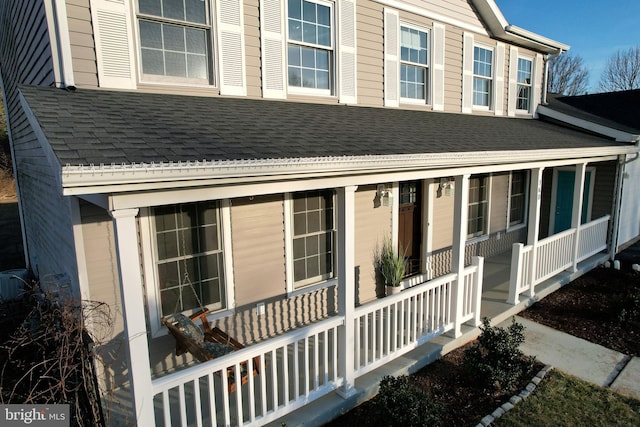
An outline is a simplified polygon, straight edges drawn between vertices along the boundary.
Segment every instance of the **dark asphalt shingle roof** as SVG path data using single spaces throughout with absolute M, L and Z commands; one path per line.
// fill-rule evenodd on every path
M 66 165 L 185 161 L 205 160 L 211 161 L 439 153 L 457 152 L 508 151 L 615 146 L 620 144 L 552 124 L 530 119 L 518 119 L 394 109 L 218 97 L 204 97 L 82 89 L 73 92 L 52 88 L 22 86 L 21 90 L 62 166 Z
M 605 126 L 634 134 L 640 134 L 640 89 L 633 90 L 574 96 L 560 96 L 548 95 L 549 107 L 557 111 L 561 112 Z

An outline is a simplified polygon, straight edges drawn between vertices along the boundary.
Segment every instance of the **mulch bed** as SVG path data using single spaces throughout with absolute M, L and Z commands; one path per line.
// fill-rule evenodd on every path
M 640 273 L 598 268 L 553 293 L 520 314 L 521 316 L 629 355 L 640 355 L 640 305 L 631 303 L 634 293 L 640 297 Z M 445 408 L 443 412 L 442 425 L 451 426 L 475 426 L 485 416 L 493 411 L 526 386 L 542 365 L 537 364 L 529 377 L 523 377 L 520 384 L 508 392 L 489 394 L 469 381 L 462 367 L 462 363 L 465 346 L 455 350 L 411 376 L 412 382 L 430 393 L 432 398 L 441 402 Z M 374 417 L 375 397 L 331 422 L 328 427 L 363 425 L 378 426 L 380 421 Z M 629 315 L 621 321 L 620 312 L 624 308 Z

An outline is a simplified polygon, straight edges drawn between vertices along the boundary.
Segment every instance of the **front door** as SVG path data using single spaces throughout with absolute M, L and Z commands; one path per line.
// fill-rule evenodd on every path
M 400 182 L 399 219 L 399 224 L 398 249 L 400 254 L 404 253 L 407 264 L 406 275 L 412 275 L 420 272 L 420 245 L 422 237 L 422 188 L 421 181 Z
M 575 175 L 575 171 L 567 170 L 559 170 L 557 173 L 557 181 L 556 200 L 553 233 L 555 234 L 571 228 L 571 221 L 573 206 L 573 202 Z M 591 171 L 586 171 L 585 176 L 585 183 L 583 195 L 582 213 L 581 218 L 581 223 L 587 223 L 589 203 L 589 197 L 591 182 Z

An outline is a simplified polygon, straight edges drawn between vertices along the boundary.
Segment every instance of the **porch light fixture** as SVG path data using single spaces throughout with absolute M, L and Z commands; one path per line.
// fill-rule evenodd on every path
M 374 201 L 374 207 L 385 206 L 390 206 L 391 199 L 392 195 L 391 189 L 384 184 L 378 184 L 377 187 L 376 197 Z
M 450 177 L 440 178 L 439 188 L 441 195 L 443 192 L 445 196 L 450 196 L 452 191 L 454 188 L 455 181 Z

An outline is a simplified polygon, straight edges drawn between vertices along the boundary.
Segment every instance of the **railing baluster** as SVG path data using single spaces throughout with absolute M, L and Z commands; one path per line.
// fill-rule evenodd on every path
M 169 390 L 167 390 L 162 393 L 163 404 L 164 422 L 165 427 L 166 426 L 170 426 L 171 424 L 170 402 L 169 397 Z
M 202 427 L 202 419 L 201 402 L 200 393 L 199 378 L 193 379 L 194 393 L 194 401 L 196 413 L 195 414 L 197 427 Z
M 286 406 L 289 404 L 290 396 L 290 385 L 288 343 L 279 348 L 282 352 L 282 373 L 283 401 L 283 405 Z M 277 348 L 272 351 L 272 359 L 273 391 L 272 389 L 273 397 L 273 406 L 275 412 L 279 405 L 278 398 L 278 389 L 279 377 L 277 374 Z M 294 381 L 297 381 L 297 375 L 294 371 Z
M 214 375 L 212 372 L 207 375 L 207 380 L 209 399 L 209 415 L 211 420 L 212 426 L 217 426 L 217 416 L 215 400 Z
M 184 384 L 180 384 L 178 388 L 179 398 L 179 407 L 181 423 L 181 426 L 186 426 L 187 424 L 186 404 L 184 390 Z

